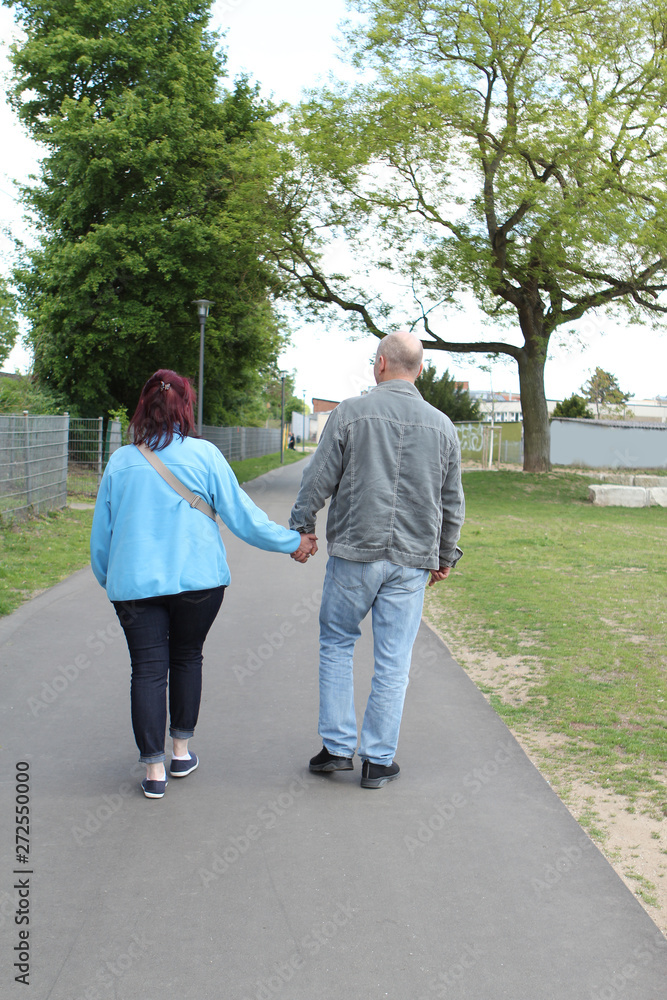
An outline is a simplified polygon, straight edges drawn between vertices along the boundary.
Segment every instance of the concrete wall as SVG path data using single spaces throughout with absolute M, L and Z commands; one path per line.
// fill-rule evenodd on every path
M 554 418 L 551 422 L 551 460 L 553 465 L 576 465 L 593 468 L 667 468 L 667 426 L 663 424 L 639 424 L 635 422 L 623 422 Z

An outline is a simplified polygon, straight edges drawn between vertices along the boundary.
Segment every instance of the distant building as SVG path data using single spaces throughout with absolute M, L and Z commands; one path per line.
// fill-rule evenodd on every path
M 336 401 L 318 398 L 312 398 L 312 403 L 313 413 L 326 413 L 330 412 L 338 406 L 340 401 Z
M 483 420 L 489 420 L 493 418 L 494 422 L 519 422 L 522 418 L 520 394 L 503 391 L 485 391 L 469 390 L 470 397 L 478 403 Z M 547 401 L 550 414 L 555 407 L 557 401 Z
M 642 422 L 656 422 L 667 423 L 667 397 L 663 396 L 657 396 L 653 399 L 636 400 L 631 397 L 625 405 L 628 415 L 623 419 L 632 419 Z M 630 412 L 633 416 L 629 416 Z
M 518 422 L 522 420 L 522 413 L 520 395 L 516 393 L 505 392 L 472 391 L 469 396 L 478 402 L 483 420 L 493 420 L 497 423 L 510 422 Z M 667 397 L 658 396 L 654 399 L 646 400 L 631 399 L 625 404 L 624 411 L 619 413 L 619 407 L 608 411 L 601 407 L 600 419 L 611 419 L 644 422 L 658 422 L 667 423 Z M 547 399 L 548 413 L 552 414 L 559 400 Z M 595 417 L 595 404 L 589 403 L 589 409 Z
M 338 406 L 340 401 L 335 401 L 313 397 L 312 401 L 313 415 L 316 419 L 316 425 L 314 429 L 314 434 L 315 440 L 319 443 L 320 438 L 327 420 L 331 412 Z M 311 430 L 310 437 L 313 438 L 313 426 L 311 422 Z

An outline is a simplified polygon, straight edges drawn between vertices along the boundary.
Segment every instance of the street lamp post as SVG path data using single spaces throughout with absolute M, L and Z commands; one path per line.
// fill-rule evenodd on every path
M 303 403 L 302 426 L 302 452 L 305 453 L 306 419 L 305 391 L 305 390 L 304 388 L 302 395 L 303 395 Z
M 198 433 L 201 437 L 202 431 L 204 367 L 204 342 L 206 318 L 208 317 L 211 305 L 216 304 L 211 300 L 203 299 L 193 300 L 193 302 L 197 307 L 200 325 L 199 377 L 198 382 L 198 401 L 197 426 Z
M 281 376 L 281 432 L 280 455 L 280 465 L 284 464 L 284 441 L 285 419 L 285 376 Z

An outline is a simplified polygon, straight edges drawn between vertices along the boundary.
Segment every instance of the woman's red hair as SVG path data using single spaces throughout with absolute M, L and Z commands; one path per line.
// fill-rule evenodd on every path
M 182 438 L 189 436 L 196 436 L 194 412 L 195 393 L 188 379 L 171 370 L 158 370 L 148 380 L 143 388 L 134 414 L 130 422 L 130 427 L 135 445 L 146 444 L 154 450 L 165 447 L 172 441 L 175 433 Z

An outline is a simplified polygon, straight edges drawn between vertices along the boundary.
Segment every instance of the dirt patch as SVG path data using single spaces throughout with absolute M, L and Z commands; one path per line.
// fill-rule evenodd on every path
M 511 731 L 531 761 L 545 776 L 571 813 L 591 837 L 619 876 L 645 909 L 662 932 L 667 935 L 667 830 L 664 823 L 643 812 L 640 803 L 631 804 L 627 798 L 586 782 L 566 767 L 558 768 L 558 749 L 567 745 L 567 737 L 534 731 L 519 732 Z M 531 689 L 543 674 L 538 659 L 528 656 L 501 658 L 494 654 L 473 650 L 450 635 L 445 635 L 432 620 L 430 624 L 489 701 L 491 691 L 509 705 L 524 705 L 532 696 Z M 547 755 L 550 774 L 545 774 Z M 525 646 L 531 647 L 528 636 Z
M 463 645 L 457 646 L 455 654 L 458 662 L 463 664 L 474 681 L 482 690 L 488 701 L 489 697 L 487 689 L 492 686 L 494 693 L 500 694 L 506 703 L 517 706 L 525 703 L 528 699 L 531 687 L 540 679 L 541 669 L 537 660 L 527 655 L 503 658 L 491 653 L 479 653 Z
M 667 934 L 667 834 L 665 824 L 637 811 L 628 813 L 628 800 L 601 788 L 587 785 L 581 781 L 573 781 L 565 803 L 576 818 L 591 813 L 599 820 L 605 839 L 593 838 L 626 885 L 639 900 L 662 932 Z
M 667 935 L 667 831 L 663 822 L 641 811 L 641 803 L 630 804 L 628 799 L 609 790 L 588 783 L 570 772 L 559 775 L 560 781 L 549 781 L 575 819 L 580 823 L 625 884 L 635 896 L 663 933 Z M 567 738 L 533 731 L 529 734 L 512 733 L 532 762 L 543 774 L 545 769 L 544 754 L 548 753 L 556 771 L 558 767 L 554 760 L 553 751 L 567 744 Z

